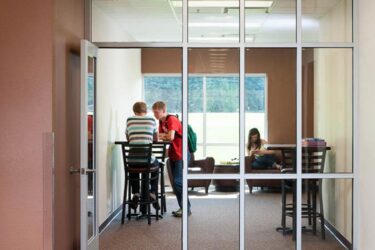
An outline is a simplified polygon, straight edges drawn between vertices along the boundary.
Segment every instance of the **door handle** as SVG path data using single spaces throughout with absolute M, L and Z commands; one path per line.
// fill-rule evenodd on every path
M 69 171 L 71 175 L 72 174 L 77 174 L 81 172 L 81 169 L 79 168 L 70 167 Z
M 96 169 L 94 169 L 82 168 L 81 173 L 82 174 L 96 173 Z
M 79 168 L 70 167 L 69 171 L 71 175 L 72 174 L 79 174 L 79 173 L 83 174 L 96 173 L 96 169 Z

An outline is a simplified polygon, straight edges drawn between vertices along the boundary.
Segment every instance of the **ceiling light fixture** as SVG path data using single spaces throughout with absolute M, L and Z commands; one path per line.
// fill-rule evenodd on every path
M 193 0 L 188 2 L 188 7 L 203 8 L 217 7 L 220 8 L 239 8 L 239 1 L 195 1 Z M 274 1 L 263 1 L 257 0 L 259 1 L 253 0 L 249 0 L 251 1 L 245 1 L 245 7 L 248 8 L 268 8 L 272 6 L 273 2 Z M 182 6 L 182 1 L 171 1 L 173 7 L 181 8 Z
M 190 22 L 188 26 L 190 27 L 188 28 L 202 28 L 213 27 L 224 28 L 222 27 L 229 28 L 237 28 L 239 27 L 239 23 L 235 23 L 217 22 Z M 261 27 L 261 23 L 248 22 L 247 24 L 246 22 L 246 28 L 257 28 Z
M 217 41 L 239 41 L 239 38 L 237 37 L 189 37 L 189 41 L 197 42 L 210 41 L 214 42 Z

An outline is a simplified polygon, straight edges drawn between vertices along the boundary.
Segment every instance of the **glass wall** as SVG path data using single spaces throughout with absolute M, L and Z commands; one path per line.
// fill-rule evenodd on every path
M 261 81 L 251 86 L 245 79 L 245 134 L 246 138 L 245 147 L 245 153 L 246 157 L 245 164 L 246 173 L 280 173 L 280 167 L 286 167 L 283 161 L 283 145 L 296 145 L 296 76 L 295 72 L 296 66 L 296 50 L 285 48 L 247 48 L 245 56 L 245 71 L 246 75 L 258 75 L 267 81 Z M 254 152 L 257 150 L 265 150 L 269 149 L 264 152 Z M 293 168 L 288 172 L 296 172 Z
M 181 10 L 182 0 L 165 1 L 143 0 L 116 0 L 114 1 L 92 0 L 92 40 L 96 42 L 182 42 L 182 12 Z
M 188 5 L 189 21 L 188 26 L 189 36 L 188 38 L 189 42 L 239 42 L 239 0 L 227 1 L 209 1 L 189 0 Z
M 322 164 L 322 172 L 336 173 L 343 172 L 352 172 L 353 148 L 353 128 L 352 124 L 353 116 L 353 98 L 352 49 L 342 48 L 304 48 L 302 55 L 302 80 L 303 118 L 302 122 L 303 146 L 307 147 L 325 147 L 325 160 Z
M 184 162 L 183 183 L 187 186 L 192 214 L 177 223 L 182 229 L 182 249 L 195 248 L 214 249 L 222 241 L 222 248 L 235 249 L 302 249 L 342 249 L 339 239 L 348 248 L 355 248 L 353 221 L 353 180 L 355 175 L 354 148 L 355 135 L 353 131 L 355 103 L 353 60 L 355 49 L 353 42 L 353 0 L 302 0 L 298 9 L 296 0 L 244 1 L 244 20 L 240 21 L 240 1 L 190 0 L 186 2 L 188 9 L 183 12 L 183 1 L 138 1 L 130 0 L 106 1 L 94 0 L 93 5 L 93 42 L 111 41 L 132 47 L 128 42 L 158 42 L 155 46 L 168 46 L 175 47 L 170 49 L 143 48 L 140 62 L 143 85 L 141 97 L 151 106 L 156 100 L 164 100 L 167 104 L 169 113 L 176 114 L 195 131 L 197 138 L 197 147 L 192 161 Z M 302 193 L 302 202 L 298 205 L 295 196 Z M 279 232 L 284 220 L 288 232 Z M 187 35 L 182 43 L 182 26 Z M 187 90 L 187 99 L 182 98 L 183 89 Z M 187 116 L 183 116 L 183 108 L 187 105 Z M 169 197 L 174 198 L 172 183 Z M 242 31 L 245 42 L 238 40 Z M 251 134 L 253 128 L 257 129 L 259 133 Z M 309 217 L 314 210 L 315 219 Z M 297 234 L 297 224 L 302 227 Z M 171 55 L 174 63 L 168 63 Z M 187 76 L 187 82 L 183 82 L 183 76 Z M 172 203 L 171 212 L 177 204 Z M 174 42 L 165 45 L 159 42 Z M 152 43 L 142 45 L 153 47 Z M 325 231 L 325 240 L 321 239 Z
M 302 42 L 353 42 L 352 36 L 353 34 L 352 30 L 353 24 L 352 18 L 353 18 L 353 0 L 302 0 Z
M 296 0 L 280 0 L 278 1 L 245 1 L 245 38 L 246 42 L 255 42 L 259 43 L 264 42 L 269 43 L 292 42 L 296 41 Z

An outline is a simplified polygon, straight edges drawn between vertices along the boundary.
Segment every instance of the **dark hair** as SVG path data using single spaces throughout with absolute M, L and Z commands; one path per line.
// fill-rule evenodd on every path
M 250 130 L 248 135 L 248 139 L 247 148 L 249 150 L 251 150 L 251 137 L 254 135 L 258 135 L 258 137 L 255 143 L 256 145 L 256 149 L 260 149 L 261 145 L 261 140 L 259 130 L 257 128 L 253 128 L 251 129 Z

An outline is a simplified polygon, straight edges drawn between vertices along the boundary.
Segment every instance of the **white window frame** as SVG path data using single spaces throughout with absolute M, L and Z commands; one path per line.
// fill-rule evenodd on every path
M 227 73 L 223 74 L 209 74 L 211 73 L 205 74 L 201 73 L 197 74 L 193 73 L 194 74 L 189 74 L 189 77 L 203 77 L 203 87 L 202 85 L 203 93 L 203 101 L 202 105 L 203 109 L 202 113 L 203 115 L 203 142 L 196 144 L 203 147 L 203 157 L 207 157 L 206 148 L 208 146 L 238 146 L 238 143 L 211 143 L 207 142 L 207 112 L 206 108 L 207 100 L 206 90 L 207 92 L 206 83 L 207 77 L 238 77 L 238 74 Z M 268 141 L 268 118 L 267 120 L 268 114 L 268 79 L 267 74 L 263 73 L 247 73 L 244 77 L 262 77 L 265 79 L 264 88 L 264 115 L 264 139 Z M 171 73 L 143 73 L 142 76 L 142 95 L 144 101 L 145 99 L 145 77 L 181 77 L 181 74 Z
M 353 249 L 359 249 L 358 219 L 359 215 L 359 200 L 358 196 L 359 184 L 358 172 L 359 168 L 358 153 L 359 122 L 358 87 L 359 80 L 358 75 L 358 0 L 352 0 L 353 4 L 352 26 L 353 28 L 353 42 L 322 42 L 308 43 L 302 42 L 302 0 L 296 0 L 296 41 L 287 43 L 271 43 L 263 42 L 259 43 L 245 42 L 245 0 L 239 0 L 240 6 L 240 27 L 239 31 L 240 37 L 239 42 L 216 43 L 212 42 L 200 43 L 188 42 L 188 0 L 182 0 L 182 42 L 96 42 L 95 44 L 100 48 L 182 48 L 182 89 L 183 103 L 182 107 L 183 135 L 183 152 L 187 151 L 187 125 L 188 98 L 187 94 L 188 72 L 188 50 L 191 48 L 238 48 L 240 51 L 240 70 L 239 74 L 240 78 L 240 173 L 236 174 L 188 174 L 187 167 L 187 154 L 183 155 L 184 166 L 183 175 L 183 201 L 182 240 L 182 250 L 188 250 L 188 224 L 187 205 L 187 182 L 191 179 L 240 179 L 240 184 L 239 239 L 239 249 L 243 250 L 245 247 L 244 241 L 245 235 L 245 202 L 245 183 L 246 179 L 293 179 L 297 181 L 297 215 L 296 250 L 302 250 L 301 220 L 302 180 L 311 178 L 320 179 L 349 179 L 353 181 L 353 197 L 352 201 L 353 207 L 352 241 Z M 245 63 L 245 48 L 292 48 L 296 49 L 296 72 L 297 86 L 296 90 L 297 100 L 296 104 L 297 130 L 296 134 L 297 146 L 297 173 L 293 174 L 245 174 L 244 167 L 245 136 L 244 93 Z M 353 129 L 353 173 L 345 173 L 301 174 L 302 111 L 302 48 L 348 48 L 353 50 L 353 115 L 352 119 Z M 87 32 L 87 37 L 90 41 L 91 32 Z

